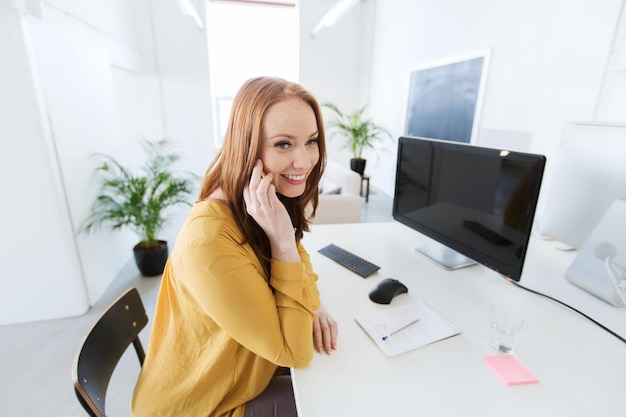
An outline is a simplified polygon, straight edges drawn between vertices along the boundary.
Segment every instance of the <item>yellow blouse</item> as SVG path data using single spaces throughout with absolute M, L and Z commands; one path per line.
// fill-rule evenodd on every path
M 317 275 L 313 273 L 309 256 L 299 243 L 300 263 L 271 262 L 271 275 L 268 282 L 258 259 L 249 245 L 239 245 L 242 236 L 228 208 L 223 203 L 203 201 L 194 205 L 178 236 L 164 272 L 156 305 L 147 354 L 130 404 L 133 417 L 202 416 L 243 416 L 246 402 L 262 392 L 279 366 L 290 367 L 305 367 L 313 357 L 312 322 L 314 312 L 320 303 L 316 285 Z

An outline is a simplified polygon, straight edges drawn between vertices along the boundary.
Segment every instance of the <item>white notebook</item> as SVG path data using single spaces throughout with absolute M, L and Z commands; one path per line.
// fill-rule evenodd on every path
M 406 305 L 368 312 L 358 315 L 355 319 L 358 323 L 386 355 L 391 357 L 426 345 L 447 338 L 460 334 L 460 330 L 422 301 L 417 302 Z

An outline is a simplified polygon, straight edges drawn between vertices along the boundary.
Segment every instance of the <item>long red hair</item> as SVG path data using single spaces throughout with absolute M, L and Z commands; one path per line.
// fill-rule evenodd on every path
M 288 198 L 278 194 L 279 199 L 285 204 L 295 230 L 297 242 L 301 239 L 305 231 L 309 231 L 309 226 L 318 204 L 318 185 L 324 169 L 326 160 L 326 149 L 323 119 L 319 104 L 312 94 L 298 84 L 274 77 L 258 77 L 246 81 L 235 96 L 222 147 L 207 169 L 199 195 L 199 200 L 204 200 L 217 190 L 221 190 L 233 215 L 244 237 L 242 244 L 249 243 L 263 265 L 266 275 L 269 279 L 271 253 L 268 239 L 263 230 L 246 211 L 243 195 L 243 191 L 251 176 L 255 162 L 259 159 L 262 140 L 262 121 L 269 107 L 276 103 L 292 97 L 300 98 L 310 105 L 316 117 L 318 132 L 319 160 L 307 179 L 305 190 L 300 197 Z

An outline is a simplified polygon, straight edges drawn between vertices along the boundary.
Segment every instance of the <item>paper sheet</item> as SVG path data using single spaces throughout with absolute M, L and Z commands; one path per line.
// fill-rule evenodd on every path
M 394 356 L 449 337 L 459 334 L 459 330 L 442 316 L 423 302 L 418 301 L 414 303 L 386 309 L 367 312 L 359 315 L 355 318 L 357 322 L 387 356 Z M 386 340 L 382 340 L 385 336 L 389 336 Z

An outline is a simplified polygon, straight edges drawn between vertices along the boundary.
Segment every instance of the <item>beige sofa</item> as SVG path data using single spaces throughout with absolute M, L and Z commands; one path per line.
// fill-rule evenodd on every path
M 361 196 L 361 176 L 346 166 L 341 165 L 329 159 L 320 185 L 320 191 L 319 202 L 315 218 L 313 220 L 313 224 L 350 223 L 358 223 L 360 219 L 363 200 Z

